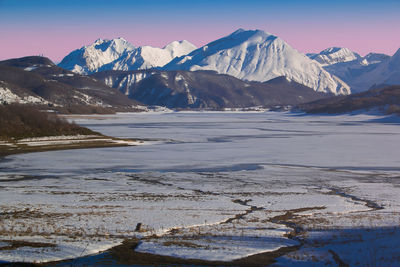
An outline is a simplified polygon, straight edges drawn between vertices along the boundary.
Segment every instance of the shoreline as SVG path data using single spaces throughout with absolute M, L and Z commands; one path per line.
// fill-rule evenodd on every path
M 8 141 L 0 141 L 0 159 L 4 158 L 11 155 L 40 152 L 63 150 L 78 149 L 103 148 L 112 147 L 134 146 L 143 144 L 144 140 L 134 139 L 124 139 L 100 135 L 88 135 L 84 136 L 80 135 L 70 136 L 54 136 L 40 137 Z

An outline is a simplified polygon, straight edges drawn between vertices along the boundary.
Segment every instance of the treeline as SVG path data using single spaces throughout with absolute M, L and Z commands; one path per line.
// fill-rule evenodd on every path
M 400 85 L 387 86 L 389 87 L 373 89 L 363 92 L 346 96 L 338 96 L 324 99 L 309 103 L 299 105 L 298 108 L 303 111 L 310 113 L 343 113 L 361 110 L 372 110 L 376 109 L 386 113 L 387 114 L 396 114 L 400 115 Z
M 10 104 L 12 105 L 0 105 L 0 138 L 14 138 L 18 139 L 23 138 L 48 136 L 65 135 L 88 134 L 97 134 L 89 129 L 88 129 L 69 122 L 62 118 L 61 118 L 54 114 L 50 114 L 47 112 L 43 112 L 32 106 L 26 105 Z
M 114 114 L 116 113 L 115 109 L 106 107 L 87 105 L 67 105 L 69 106 L 52 107 L 55 111 L 61 114 Z

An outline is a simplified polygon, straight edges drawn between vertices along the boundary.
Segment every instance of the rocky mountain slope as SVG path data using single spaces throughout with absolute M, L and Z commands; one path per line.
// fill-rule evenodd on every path
M 73 51 L 62 60 L 59 66 L 65 69 L 81 74 L 88 74 L 104 70 L 129 70 L 146 69 L 163 66 L 169 62 L 175 57 L 189 53 L 197 47 L 187 41 L 175 41 L 162 48 L 147 46 L 136 47 L 131 44 L 121 37 L 116 39 L 108 40 L 98 39 L 92 44 Z
M 377 83 L 367 77 L 382 63 L 389 60 L 390 56 L 384 54 L 374 53 L 370 53 L 364 57 L 362 57 L 358 54 L 346 48 L 333 47 L 324 50 L 316 54 L 306 54 L 312 59 L 320 63 L 326 71 L 338 77 L 349 85 L 353 93 L 354 92 L 359 92 L 368 90 L 371 86 Z M 376 74 L 372 76 L 378 75 Z
M 0 61 L 0 103 L 29 103 L 46 105 L 51 106 L 72 106 L 76 105 L 87 106 L 128 108 L 138 103 L 128 98 L 119 92 L 92 78 L 74 73 L 63 69 L 57 66 L 47 58 L 34 56 Z
M 283 77 L 279 77 L 263 83 L 244 81 L 228 75 L 223 75 L 210 71 L 172 71 L 150 70 L 139 70 L 137 71 L 107 71 L 96 73 L 90 76 L 107 83 L 106 84 L 119 90 L 129 97 L 148 105 L 155 105 L 166 106 L 172 108 L 195 108 L 214 109 L 251 107 L 256 106 L 273 107 L 279 105 L 293 105 L 322 98 L 328 94 L 316 92 L 312 89 Z
M 363 73 L 355 78 L 352 82 L 355 88 L 370 88 L 377 85 L 400 85 L 400 48 L 393 56 L 381 62 L 376 64 L 376 67 L 367 72 Z
M 312 54 L 314 53 L 307 54 L 308 57 L 318 62 L 323 66 L 331 65 L 333 64 L 347 62 L 356 60 L 361 58 L 360 54 L 355 53 L 350 50 L 346 48 L 335 47 L 331 47 L 324 50 L 317 54 Z
M 241 29 L 229 35 L 195 50 L 189 54 L 175 59 L 162 68 L 165 70 L 186 70 L 190 71 L 203 70 L 210 70 L 215 71 L 221 74 L 227 74 L 243 80 L 264 82 L 283 75 L 289 79 L 314 89 L 319 92 L 327 92 L 335 94 L 349 94 L 350 90 L 348 86 L 338 78 L 325 71 L 320 64 L 294 49 L 280 38 L 260 30 L 247 31 Z

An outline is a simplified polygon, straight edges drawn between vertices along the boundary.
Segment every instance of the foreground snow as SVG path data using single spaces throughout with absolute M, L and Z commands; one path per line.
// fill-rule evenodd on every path
M 101 115 L 101 120 L 80 118 L 77 122 L 108 135 L 124 138 L 136 137 L 150 140 L 166 140 L 149 146 L 141 146 L 86 150 L 60 151 L 11 156 L 0 163 L 0 247 L 7 248 L 13 240 L 41 243 L 43 247 L 24 246 L 13 249 L 0 249 L 0 259 L 7 261 L 45 261 L 78 257 L 104 250 L 130 238 L 144 238 L 136 250 L 185 258 L 228 261 L 289 246 L 302 245 L 299 250 L 291 252 L 278 259 L 278 265 L 295 265 L 312 261 L 317 265 L 334 265 L 336 255 L 343 261 L 352 265 L 364 266 L 373 261 L 368 255 L 374 253 L 385 266 L 397 266 L 392 255 L 398 255 L 400 188 L 398 184 L 400 153 L 396 146 L 400 137 L 400 130 L 397 124 L 378 123 L 375 116 L 305 116 L 277 113 L 224 113 L 220 112 L 192 113 L 175 112 L 164 114 L 121 114 L 105 117 Z M 138 223 L 142 224 L 141 231 L 134 231 Z M 348 252 L 351 245 L 358 248 Z M 369 250 L 361 248 L 373 244 Z

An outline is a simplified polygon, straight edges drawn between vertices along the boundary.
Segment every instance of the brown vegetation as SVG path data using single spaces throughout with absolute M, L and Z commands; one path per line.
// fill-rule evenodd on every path
M 31 106 L 14 104 L 10 105 L 0 106 L 0 138 L 7 139 L 12 138 L 16 139 L 33 137 L 65 135 L 88 134 L 95 134 L 94 132 L 88 129 L 66 121 L 65 119 L 60 118 L 54 114 L 50 114 L 45 112 L 42 112 Z
M 347 96 L 338 96 L 305 104 L 299 105 L 298 108 L 308 113 L 326 113 L 330 114 L 351 112 L 359 110 L 368 110 L 377 109 L 389 114 L 400 114 L 400 85 L 394 85 L 382 88 L 373 89 L 360 93 Z
M 115 109 L 98 106 L 90 105 L 70 105 L 68 106 L 58 107 L 54 107 L 53 109 L 62 114 L 115 114 Z

